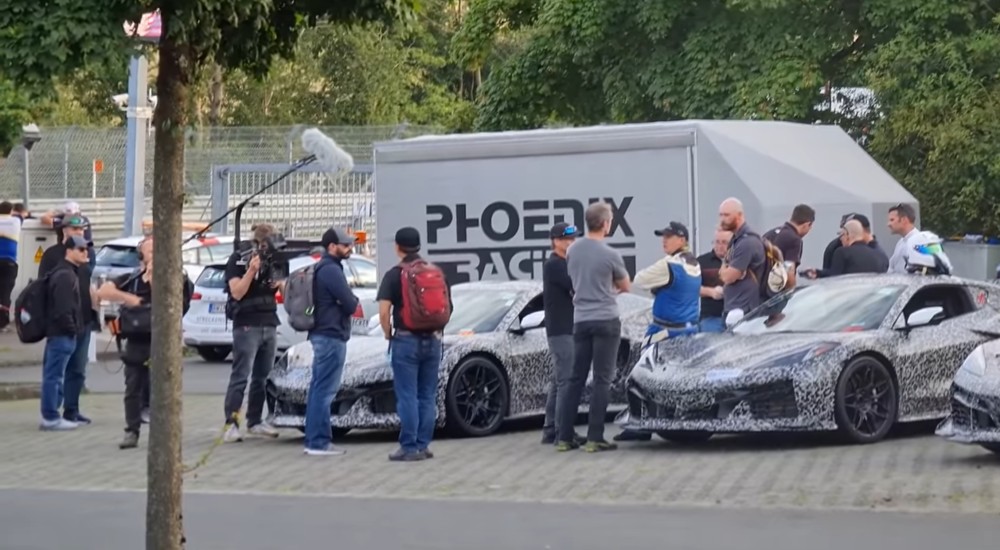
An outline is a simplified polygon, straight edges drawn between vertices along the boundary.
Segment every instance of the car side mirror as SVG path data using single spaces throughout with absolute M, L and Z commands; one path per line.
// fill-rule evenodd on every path
M 537 311 L 526 316 L 519 322 L 515 321 L 510 330 L 512 333 L 519 334 L 524 334 L 526 331 L 540 328 L 544 325 L 545 311 Z
M 909 329 L 936 324 L 940 322 L 944 319 L 944 308 L 939 306 L 922 308 L 910 314 L 906 321 L 906 328 Z

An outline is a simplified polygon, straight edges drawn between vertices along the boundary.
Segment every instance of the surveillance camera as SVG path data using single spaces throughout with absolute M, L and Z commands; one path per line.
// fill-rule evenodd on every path
M 22 144 L 27 150 L 31 150 L 34 144 L 41 140 L 41 135 L 40 130 L 36 124 L 32 123 L 27 125 L 22 126 Z
M 116 94 L 111 97 L 111 102 L 117 106 L 121 110 L 126 110 L 128 106 L 128 94 Z

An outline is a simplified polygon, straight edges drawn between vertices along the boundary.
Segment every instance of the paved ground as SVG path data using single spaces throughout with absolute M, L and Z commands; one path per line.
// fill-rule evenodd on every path
M 395 446 L 391 435 L 363 433 L 346 437 L 347 456 L 318 458 L 301 456 L 301 436 L 292 430 L 276 441 L 253 440 L 218 447 L 205 466 L 189 474 L 184 484 L 189 490 L 268 493 L 288 495 L 329 495 L 569 502 L 601 504 L 683 505 L 805 509 L 866 508 L 913 511 L 1000 512 L 1000 460 L 979 448 L 950 444 L 923 434 L 901 436 L 879 444 L 867 446 L 836 446 L 820 438 L 720 438 L 698 447 L 682 448 L 657 440 L 643 444 L 628 444 L 617 452 L 592 455 L 580 452 L 560 453 L 538 443 L 538 432 L 521 428 L 487 438 L 438 441 L 433 445 L 437 458 L 420 463 L 396 464 L 385 459 Z M 82 407 L 97 423 L 72 433 L 42 433 L 37 430 L 38 401 L 0 402 L 0 433 L 4 434 L 4 445 L 0 446 L 0 488 L 49 489 L 143 489 L 145 485 L 145 436 L 139 450 L 119 451 L 116 446 L 123 426 L 120 395 L 86 395 Z M 185 459 L 190 465 L 211 448 L 222 424 L 222 396 L 185 396 Z
M 939 550 L 946 547 L 979 550 L 996 548 L 996 517 L 976 515 L 948 517 L 886 513 L 724 510 L 720 509 L 666 509 L 646 507 L 494 502 L 419 501 L 329 497 L 309 498 L 266 495 L 187 494 L 185 501 L 185 532 L 189 548 L 204 550 L 272 550 L 276 548 L 337 548 L 341 550 L 412 549 L 466 550 L 559 549 L 664 548 L 683 550 L 801 550 L 842 550 L 846 548 L 878 548 L 882 550 Z M 5 550 L 35 550 L 69 548 L 80 550 L 132 550 L 143 547 L 145 494 L 132 492 L 107 493 L 24 491 L 0 491 L 0 530 Z

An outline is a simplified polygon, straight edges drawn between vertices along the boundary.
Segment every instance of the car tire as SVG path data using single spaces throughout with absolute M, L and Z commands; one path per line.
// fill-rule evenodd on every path
M 996 454 L 1000 455 L 1000 443 L 981 443 L 980 445 L 984 448 Z
M 451 434 L 461 437 L 480 437 L 493 434 L 499 429 L 507 415 L 509 404 L 509 386 L 504 372 L 496 362 L 484 356 L 471 356 L 461 361 L 451 374 L 446 391 L 446 428 Z
M 703 431 L 670 431 L 662 430 L 656 432 L 659 437 L 670 442 L 680 444 L 696 444 L 708 441 L 714 434 L 713 432 Z
M 207 362 L 224 362 L 231 352 L 232 348 L 228 346 L 200 346 L 196 348 L 197 353 Z
M 878 359 L 870 356 L 859 356 L 849 362 L 839 375 L 835 389 L 835 417 L 839 432 L 849 441 L 858 444 L 866 444 L 878 442 L 886 437 L 896 421 L 898 412 L 898 390 L 894 379 L 888 367 Z

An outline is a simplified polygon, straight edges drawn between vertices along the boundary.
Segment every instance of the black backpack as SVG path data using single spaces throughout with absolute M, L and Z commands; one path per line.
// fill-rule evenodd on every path
M 37 343 L 45 338 L 47 326 L 47 298 L 49 275 L 31 281 L 21 292 L 15 301 L 14 316 L 16 330 L 21 343 Z

